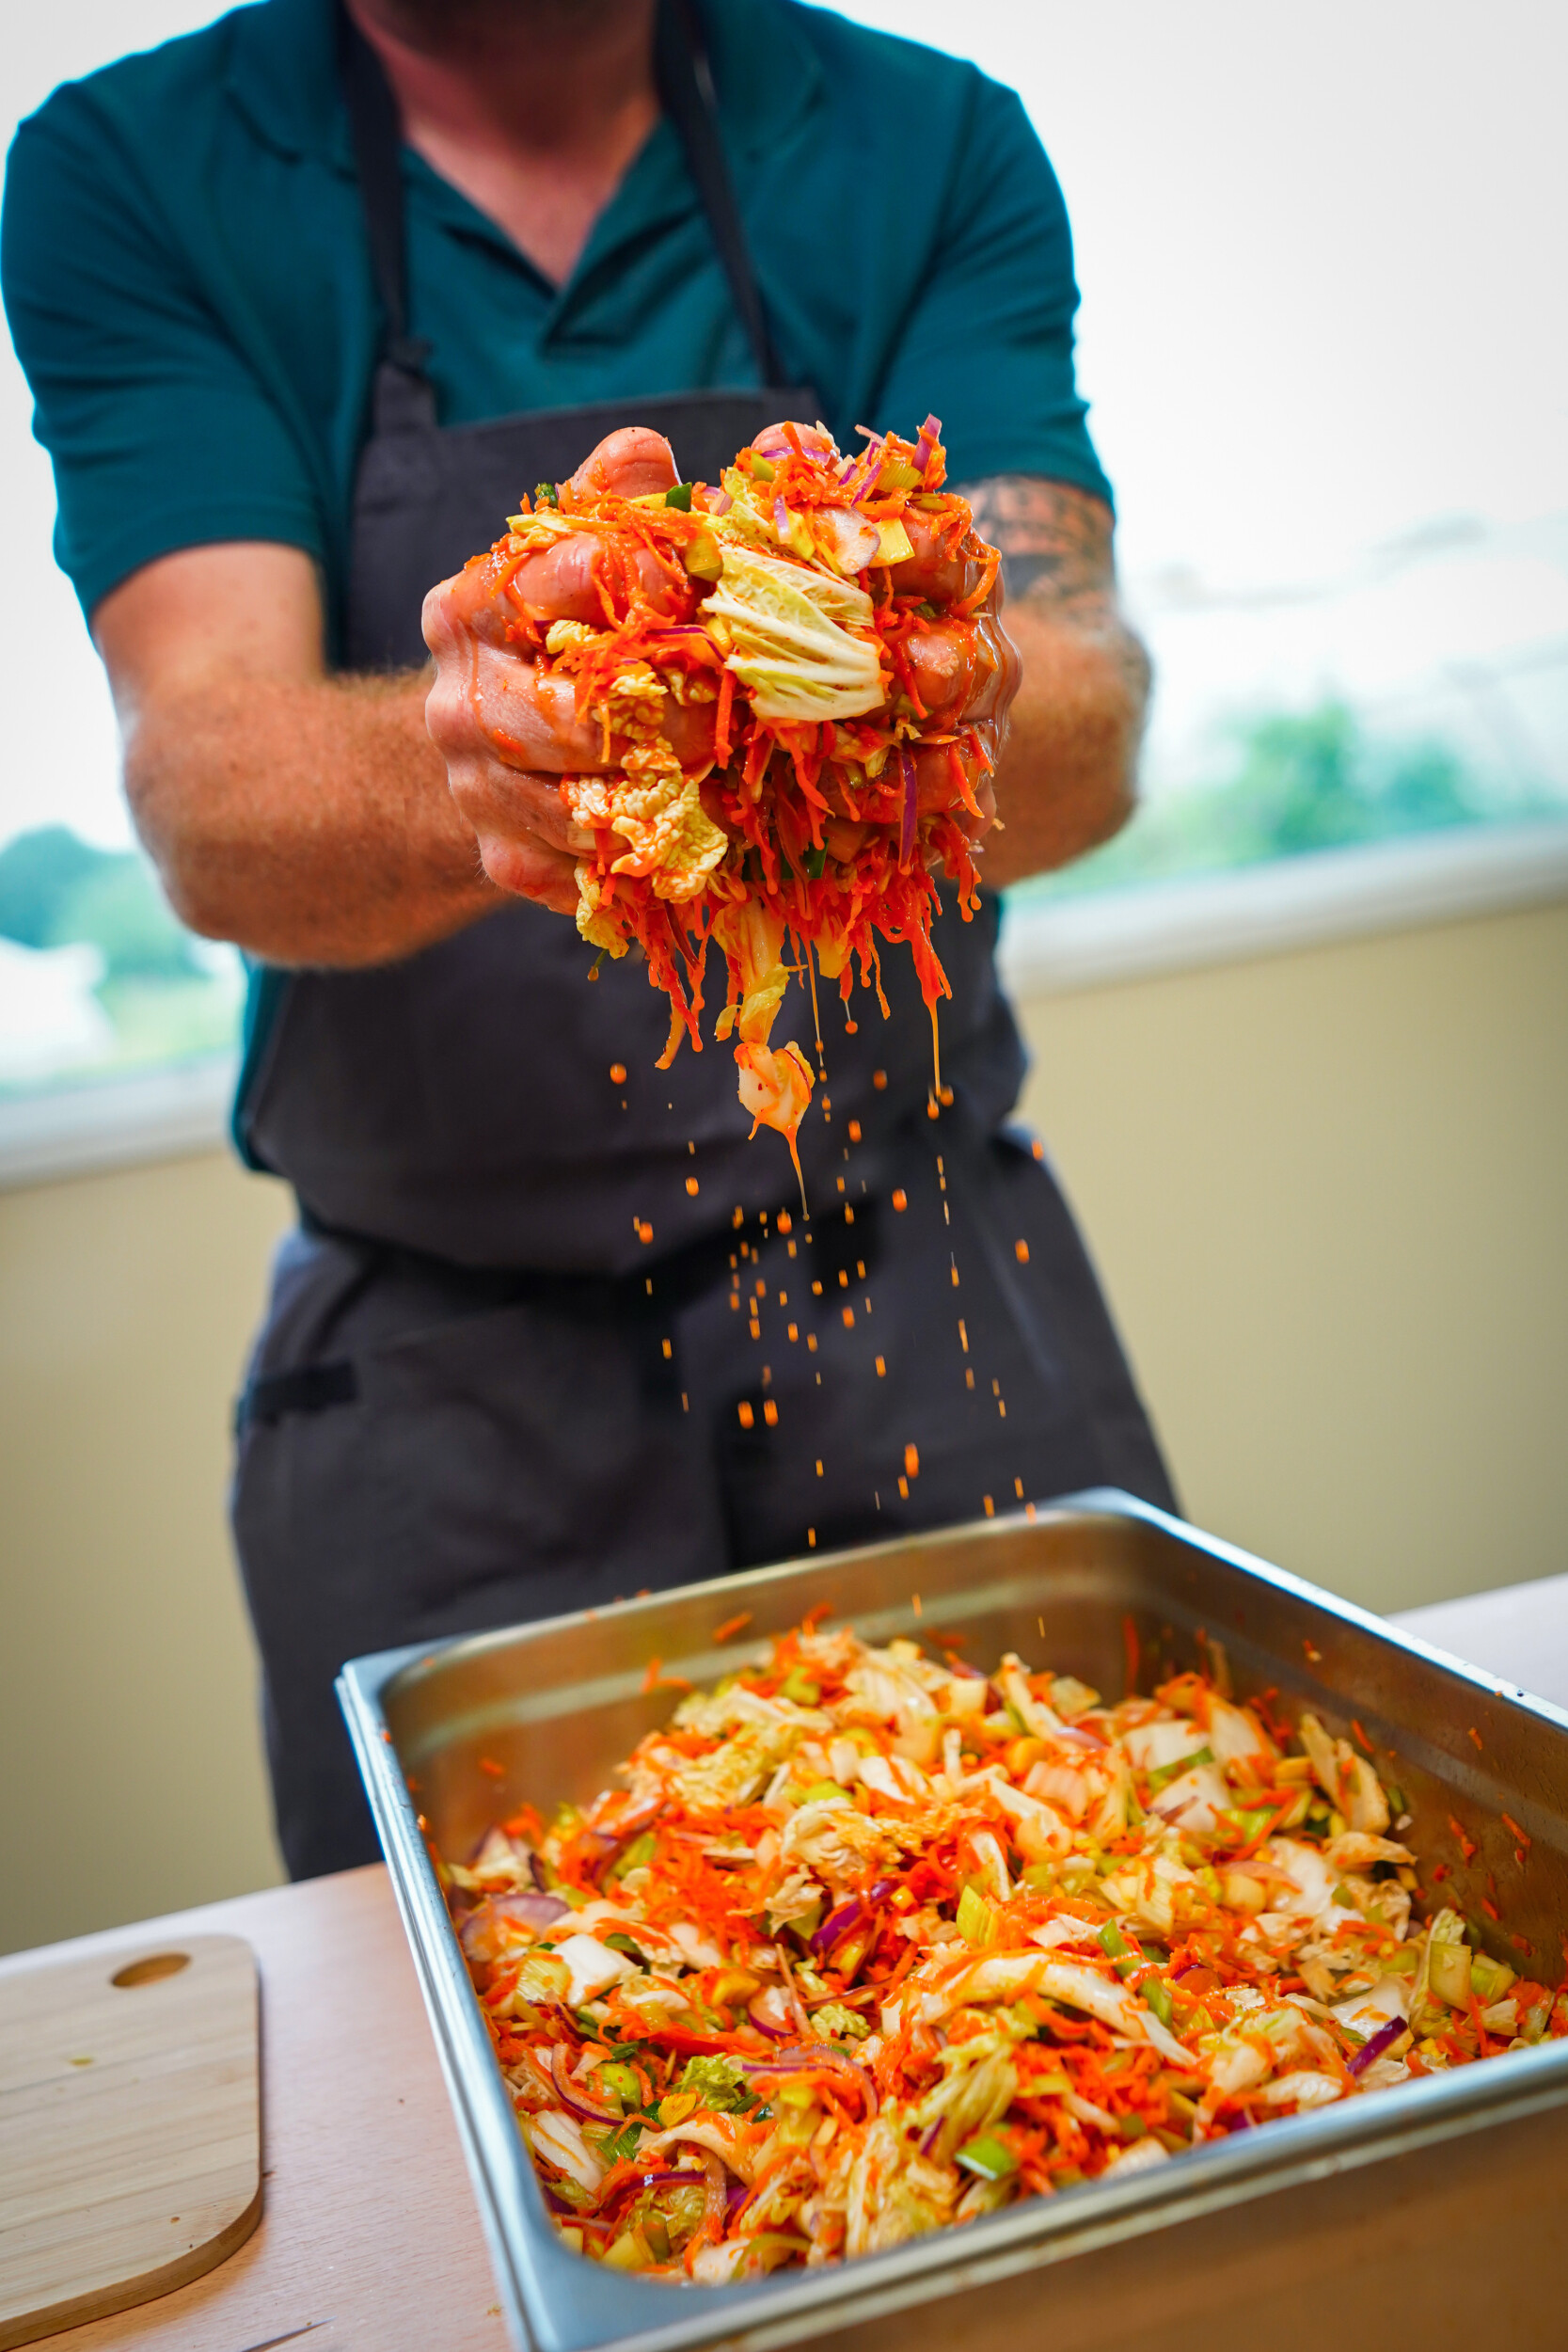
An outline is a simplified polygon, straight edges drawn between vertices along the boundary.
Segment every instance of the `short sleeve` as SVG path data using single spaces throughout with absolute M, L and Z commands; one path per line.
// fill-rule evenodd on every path
M 1067 211 L 1056 177 L 1017 95 L 975 72 L 964 132 L 954 147 L 939 239 L 919 296 L 904 324 L 878 405 L 880 415 L 939 413 L 955 484 L 1019 471 L 1064 481 L 1112 503 L 1112 489 L 1095 453 L 1075 380 L 1073 323 L 1079 301 Z
M 279 540 L 323 558 L 325 529 L 309 469 L 286 421 L 227 333 L 149 187 L 87 87 L 67 85 L 18 130 L 8 159 L 0 259 L 8 322 L 35 401 L 34 433 L 52 457 L 58 505 L 55 550 L 88 615 L 106 592 L 144 564 L 181 548 L 237 539 Z

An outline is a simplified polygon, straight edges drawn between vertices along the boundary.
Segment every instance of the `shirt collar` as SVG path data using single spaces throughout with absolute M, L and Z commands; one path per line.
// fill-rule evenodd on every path
M 333 0 L 261 0 L 261 4 L 237 9 L 231 17 L 225 87 L 265 143 L 282 154 L 321 156 L 347 174 L 354 170 L 352 140 L 337 86 Z M 725 140 L 735 155 L 760 156 L 784 141 L 824 92 L 824 72 L 801 22 L 806 11 L 793 0 L 708 0 L 702 9 Z

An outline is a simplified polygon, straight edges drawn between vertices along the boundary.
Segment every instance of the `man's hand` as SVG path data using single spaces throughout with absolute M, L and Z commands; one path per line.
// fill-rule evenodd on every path
M 1004 826 L 985 842 L 982 879 L 993 888 L 1065 864 L 1117 833 L 1134 806 L 1136 769 L 1151 675 L 1146 652 L 1118 612 L 1109 511 L 1100 500 L 1069 485 L 1025 476 L 1006 476 L 965 488 L 979 532 L 1003 549 L 1006 630 L 1022 660 L 1022 684 L 1010 714 L 1010 739 L 999 763 L 997 799 Z
M 577 716 L 572 679 L 546 674 L 530 655 L 518 651 L 509 631 L 523 611 L 543 628 L 559 619 L 603 624 L 604 612 L 592 573 L 602 543 L 580 532 L 514 566 L 482 562 L 430 591 L 422 625 L 437 671 L 425 708 L 429 734 L 445 759 L 454 803 L 476 837 L 484 871 L 499 887 L 569 914 L 577 909 L 576 860 L 594 841 L 570 824 L 559 789 L 562 774 L 603 772 L 608 767 L 602 730 L 593 718 Z M 599 444 L 572 477 L 579 489 L 641 497 L 672 487 L 679 479 L 669 442 L 644 427 L 618 430 Z M 671 704 L 665 714 L 666 736 L 685 766 L 699 766 L 713 755 L 714 709 Z M 642 587 L 657 610 L 664 578 L 651 553 L 640 556 Z

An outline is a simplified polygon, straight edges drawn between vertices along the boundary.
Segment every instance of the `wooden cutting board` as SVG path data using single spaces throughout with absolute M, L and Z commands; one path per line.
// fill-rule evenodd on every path
M 168 2292 L 223 2261 L 255 2228 L 261 2211 L 256 1967 L 249 1946 L 234 1935 L 198 1935 L 169 1945 L 131 1944 L 92 1960 L 0 1965 L 0 2351 Z

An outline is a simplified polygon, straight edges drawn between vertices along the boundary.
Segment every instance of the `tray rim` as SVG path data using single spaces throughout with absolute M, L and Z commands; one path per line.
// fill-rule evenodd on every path
M 582 2261 L 557 2244 L 525 2152 L 394 1750 L 386 1709 L 394 1687 L 463 1653 L 473 1655 L 575 1626 L 657 1611 L 689 1596 L 745 1596 L 800 1573 L 1066 1520 L 1109 1518 L 1140 1522 L 1197 1551 L 1568 1733 L 1568 1710 L 1473 1666 L 1389 1621 L 1118 1489 L 1101 1486 L 984 1518 L 771 1564 L 593 1609 L 372 1653 L 345 1664 L 336 1682 L 424 1998 L 504 2305 L 518 2342 L 545 2352 L 682 2352 L 714 2343 L 765 2352 L 907 2308 L 939 2292 L 959 2292 L 1267 2194 L 1568 2104 L 1568 2041 L 1510 2054 L 1511 2063 L 1466 2068 L 1401 2088 L 1398 2099 L 1342 2102 L 1193 2151 L 1178 2164 L 1085 2183 L 1060 2199 L 1030 2199 L 958 2230 L 942 2230 L 885 2251 L 808 2272 L 782 2271 L 744 2285 L 686 2290 L 628 2276 L 611 2280 L 626 2327 L 562 2324 L 538 2254 L 578 2265 Z

